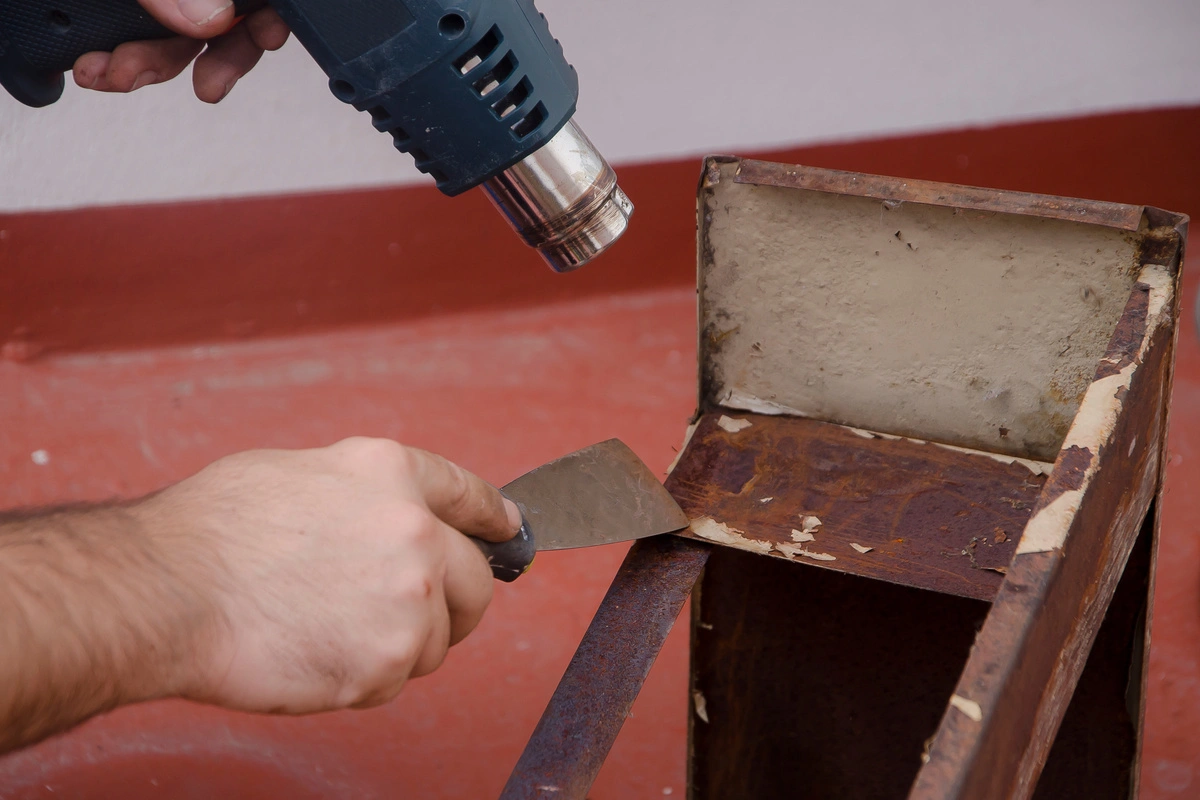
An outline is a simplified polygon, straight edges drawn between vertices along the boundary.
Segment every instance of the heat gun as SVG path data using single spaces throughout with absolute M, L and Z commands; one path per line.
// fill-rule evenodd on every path
M 624 232 L 633 209 L 609 165 L 572 119 L 578 98 L 578 78 L 531 0 L 268 0 L 329 78 L 329 89 L 340 100 L 368 114 L 375 129 L 391 135 L 397 149 L 412 156 L 419 170 L 431 176 L 440 190 L 450 197 L 480 185 L 519 235 L 558 272 L 572 271 L 602 252 Z M 134 0 L 0 0 L 0 82 L 17 100 L 37 108 L 55 102 L 64 90 L 64 76 L 80 55 L 92 51 L 110 51 L 123 42 L 176 36 L 156 21 Z M 238 2 L 239 14 L 265 5 L 262 0 Z

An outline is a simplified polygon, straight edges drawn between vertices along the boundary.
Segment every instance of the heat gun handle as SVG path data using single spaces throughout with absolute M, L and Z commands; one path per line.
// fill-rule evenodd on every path
M 111 51 L 119 45 L 131 41 L 159 39 L 177 35 L 158 22 L 135 0 L 0 0 L 0 84 L 19 101 L 34 107 L 48 106 L 61 96 L 65 82 L 64 73 L 71 70 L 79 56 L 92 51 Z M 266 6 L 265 0 L 243 0 L 234 4 L 238 15 Z
M 532 564 L 536 551 L 536 545 L 532 531 L 523 515 L 521 529 L 514 538 L 502 543 L 491 542 L 473 537 L 469 537 L 479 548 L 487 559 L 492 571 L 494 578 L 506 582 L 514 581 L 528 570 Z

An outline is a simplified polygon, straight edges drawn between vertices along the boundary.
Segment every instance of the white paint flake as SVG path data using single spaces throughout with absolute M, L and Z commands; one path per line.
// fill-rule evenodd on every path
M 963 713 L 974 722 L 982 722 L 982 710 L 978 702 L 965 698 L 955 694 L 950 699 L 950 705 Z
M 691 521 L 690 528 L 694 534 L 704 539 L 737 548 L 766 554 L 772 550 L 772 543 L 767 541 L 759 541 L 748 538 L 740 531 L 708 517 L 704 517 Z
M 672 473 L 678 465 L 687 447 L 697 428 L 698 423 L 692 423 L 687 427 L 683 441 L 679 449 L 667 470 L 667 474 Z
M 822 522 L 818 517 L 811 515 L 801 515 L 801 524 L 802 532 L 807 533 L 814 533 L 822 526 Z
M 810 551 L 804 548 L 803 545 L 792 545 L 784 543 L 774 544 L 774 549 L 790 558 L 799 556 L 818 561 L 835 561 L 836 557 L 830 554 L 826 553 Z
M 768 415 L 783 415 L 804 417 L 808 415 L 799 410 L 771 401 L 762 399 L 735 387 L 727 390 L 720 399 L 719 403 L 724 407 Z
M 850 546 L 855 550 L 861 554 L 867 553 L 873 550 L 874 548 L 866 546 L 861 545 L 857 543 L 850 543 Z
M 791 533 L 791 537 L 794 542 L 801 543 L 815 541 L 815 537 L 812 533 L 800 530 L 792 529 Z
M 751 427 L 753 423 L 745 419 L 736 419 L 723 415 L 718 419 L 717 426 L 730 433 L 737 433 L 746 428 Z
M 706 700 L 703 694 L 696 690 L 693 694 L 693 700 L 696 716 L 707 724 L 710 721 L 707 713 Z

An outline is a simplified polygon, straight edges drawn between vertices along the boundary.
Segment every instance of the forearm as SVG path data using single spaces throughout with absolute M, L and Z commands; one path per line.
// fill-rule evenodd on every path
M 499 542 L 512 538 L 521 524 L 520 510 L 486 482 L 437 456 L 384 440 L 352 438 L 322 449 L 252 451 L 222 458 L 188 479 L 133 504 L 0 517 L 0 752 L 29 744 L 116 706 L 171 695 L 245 711 L 302 714 L 382 703 L 394 697 L 409 678 L 436 670 L 450 647 L 475 627 L 491 599 L 493 582 L 487 560 L 464 533 Z
M 148 531 L 135 506 L 118 505 L 0 517 L 0 752 L 30 744 L 119 705 L 185 692 L 194 647 L 211 621 L 211 610 L 189 578 L 168 556 L 160 537 Z

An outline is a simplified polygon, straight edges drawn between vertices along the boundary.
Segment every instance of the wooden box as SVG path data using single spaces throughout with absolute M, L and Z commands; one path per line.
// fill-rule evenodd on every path
M 689 794 L 694 799 L 834 797 L 874 798 L 1127 797 L 1135 784 L 1156 531 L 1154 504 L 1160 492 L 1186 218 L 1159 210 L 716 157 L 705 162 L 698 198 L 699 404 L 667 486 L 693 522 L 682 535 L 640 542 L 631 550 L 506 789 L 505 797 L 584 797 L 687 593 L 692 591 Z
M 1038 793 L 1041 797 L 1128 797 L 1135 774 L 1155 527 L 1151 510 L 1161 483 L 1185 219 L 1154 209 L 980 190 L 750 161 L 709 159 L 699 198 L 700 412 L 671 480 L 672 490 L 694 522 L 687 535 L 726 545 L 711 555 L 692 604 L 691 797 L 901 797 L 1017 797 Z

